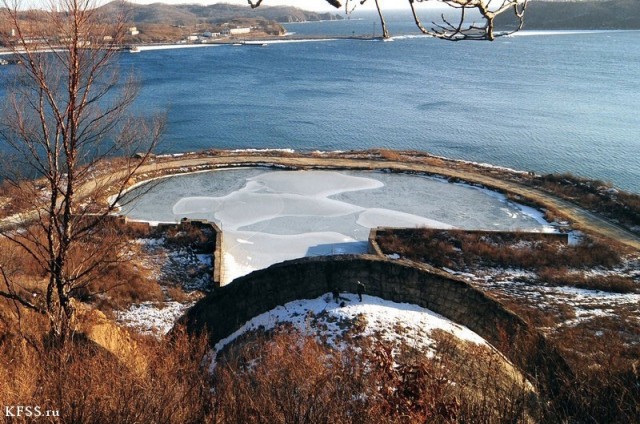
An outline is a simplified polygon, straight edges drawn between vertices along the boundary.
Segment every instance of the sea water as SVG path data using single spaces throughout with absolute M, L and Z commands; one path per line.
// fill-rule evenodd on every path
M 449 42 L 423 37 L 399 37 L 392 42 L 347 40 L 271 44 L 266 47 L 229 46 L 182 50 L 151 51 L 123 57 L 123 65 L 134 68 L 141 80 L 142 91 L 136 107 L 138 111 L 166 113 L 168 122 L 163 149 L 172 152 L 213 148 L 290 148 L 300 150 L 336 150 L 382 148 L 423 150 L 449 157 L 491 163 L 540 173 L 566 172 L 609 181 L 622 188 L 640 193 L 640 79 L 636 76 L 640 58 L 640 32 L 591 32 L 526 32 L 492 42 Z M 315 34 L 332 29 L 370 28 L 372 22 L 349 21 L 290 25 L 289 29 Z
M 503 195 L 484 189 L 463 184 L 452 184 L 443 179 L 425 176 L 358 171 L 277 171 L 260 168 L 224 170 L 169 177 L 138 187 L 127 194 L 123 201 L 122 213 L 132 219 L 160 222 L 177 222 L 184 218 L 205 219 L 218 224 L 223 232 L 223 284 L 240 276 L 282 261 L 301 257 L 366 252 L 369 229 L 381 226 L 419 228 L 453 228 L 499 230 L 553 231 L 552 227 L 541 218 L 541 214 L 507 200 Z
M 140 115 L 165 114 L 167 124 L 161 151 L 174 152 L 216 148 L 290 148 L 300 150 L 336 150 L 381 148 L 422 150 L 449 157 L 496 164 L 539 173 L 568 172 L 612 182 L 618 187 L 640 193 L 640 79 L 637 74 L 640 57 L 640 31 L 578 31 L 524 32 L 492 42 L 449 42 L 417 36 L 407 16 L 388 20 L 395 41 L 336 40 L 270 44 L 266 47 L 228 46 L 144 51 L 138 54 L 123 54 L 120 59 L 123 71 L 133 71 L 139 79 L 141 91 L 133 110 Z M 299 35 L 371 35 L 378 24 L 369 16 L 363 19 L 286 25 L 288 30 Z

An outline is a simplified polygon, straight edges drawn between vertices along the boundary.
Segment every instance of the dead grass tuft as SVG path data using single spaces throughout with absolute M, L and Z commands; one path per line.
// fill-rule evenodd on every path
M 601 240 L 585 238 L 580 244 L 569 246 L 557 242 L 522 240 L 518 232 L 509 235 L 505 233 L 487 234 L 431 229 L 389 231 L 379 233 L 377 241 L 384 253 L 397 253 L 408 259 L 429 264 L 438 267 L 445 267 L 461 270 L 482 266 L 509 268 L 536 269 L 555 267 L 588 268 L 598 266 L 610 268 L 621 263 L 621 257 L 616 247 Z

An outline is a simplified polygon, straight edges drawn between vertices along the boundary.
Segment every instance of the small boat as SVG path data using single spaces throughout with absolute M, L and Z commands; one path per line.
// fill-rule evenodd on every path
M 137 46 L 131 46 L 126 50 L 130 53 L 139 53 L 140 51 L 139 47 Z

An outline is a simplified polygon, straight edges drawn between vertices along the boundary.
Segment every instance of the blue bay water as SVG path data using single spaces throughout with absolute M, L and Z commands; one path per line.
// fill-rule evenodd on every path
M 290 148 L 298 150 L 341 150 L 376 148 L 415 149 L 449 157 L 477 161 L 539 172 L 568 172 L 612 182 L 621 188 L 640 193 L 640 77 L 640 32 L 544 33 L 525 33 L 491 42 L 449 42 L 423 37 L 398 37 L 392 42 L 345 40 L 272 44 L 267 47 L 228 46 L 149 51 L 121 56 L 123 69 L 132 69 L 139 77 L 142 90 L 134 108 L 140 113 L 165 112 L 168 123 L 162 149 L 168 153 L 213 148 Z M 288 31 L 303 34 L 372 34 L 373 19 L 287 25 Z M 405 23 L 390 22 L 393 34 L 405 34 L 413 30 Z

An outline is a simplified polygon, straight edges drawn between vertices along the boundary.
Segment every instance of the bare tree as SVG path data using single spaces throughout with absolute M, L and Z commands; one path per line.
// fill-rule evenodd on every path
M 2 114 L 0 140 L 10 152 L 11 162 L 3 167 L 4 178 L 29 205 L 21 219 L 23 226 L 18 230 L 0 229 L 0 233 L 25 252 L 41 266 L 46 280 L 46 293 L 43 300 L 29 296 L 0 264 L 0 296 L 10 299 L 17 305 L 47 315 L 53 335 L 63 343 L 73 329 L 75 314 L 73 291 L 86 286 L 109 259 L 104 252 L 105 239 L 98 243 L 84 243 L 100 229 L 140 167 L 148 160 L 161 132 L 161 121 L 136 119 L 128 114 L 138 91 L 131 77 L 122 82 L 115 59 L 125 33 L 125 14 L 106 22 L 93 0 L 51 0 L 47 11 L 21 11 L 18 0 L 3 0 L 4 9 L 0 12 L 4 23 L 10 26 L 3 42 L 20 62 Z M 104 160 L 115 155 L 121 157 L 116 164 Z
M 521 29 L 524 23 L 524 14 L 528 0 L 407 0 L 416 25 L 423 34 L 430 35 L 437 38 L 453 41 L 468 40 L 493 40 L 497 37 L 511 34 Z M 447 17 L 443 12 L 440 16 L 440 22 L 432 21 L 429 26 L 424 24 L 416 7 L 416 3 L 429 4 L 441 3 L 451 8 L 455 11 L 453 18 Z M 514 26 L 510 31 L 495 32 L 494 22 L 495 16 L 512 10 L 514 18 Z M 386 39 L 390 36 L 379 0 L 373 0 L 380 19 L 382 30 L 382 37 Z M 364 5 L 368 0 L 345 0 L 344 7 L 346 14 L 352 13 L 358 5 Z M 252 9 L 258 7 L 262 4 L 263 0 L 247 0 Z M 337 8 L 343 7 L 342 3 L 338 0 L 325 0 L 331 5 Z

